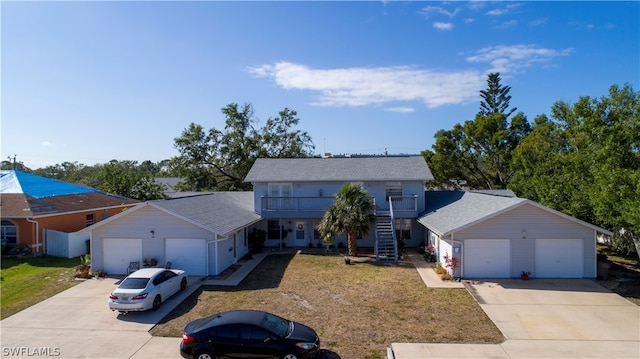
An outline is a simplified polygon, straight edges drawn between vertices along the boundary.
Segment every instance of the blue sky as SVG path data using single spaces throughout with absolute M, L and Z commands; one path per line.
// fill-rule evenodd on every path
M 574 102 L 581 96 L 606 97 L 610 85 L 629 83 L 637 92 L 640 80 L 640 2 L 394 2 L 5 2 L 1 3 L 2 160 L 15 156 L 32 169 L 69 161 L 91 165 L 115 160 L 158 161 L 175 156 L 174 140 L 192 122 L 222 130 L 225 121 L 220 109 L 231 103 L 252 103 L 259 126 L 286 107 L 298 111 L 299 129 L 309 132 L 318 153 L 417 153 L 432 146 L 435 132 L 474 118 L 480 106 L 479 91 L 486 88 L 486 74 L 500 71 L 503 84 L 511 86 L 512 104 L 531 121 L 539 114 L 549 114 L 551 105 L 558 100 Z

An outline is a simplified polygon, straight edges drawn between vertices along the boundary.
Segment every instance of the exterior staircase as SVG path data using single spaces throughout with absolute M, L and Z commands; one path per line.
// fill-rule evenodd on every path
M 376 227 L 376 242 L 375 249 L 376 261 L 381 262 L 395 262 L 398 260 L 397 247 L 393 218 L 390 213 L 382 213 L 378 212 L 376 215 L 375 229 Z

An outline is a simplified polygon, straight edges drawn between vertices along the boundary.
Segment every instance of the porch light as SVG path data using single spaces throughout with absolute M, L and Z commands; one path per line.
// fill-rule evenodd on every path
M 153 230 L 150 231 L 151 237 L 151 238 L 155 238 L 155 231 Z
M 526 230 L 523 229 L 521 233 L 523 239 L 526 238 L 527 234 Z

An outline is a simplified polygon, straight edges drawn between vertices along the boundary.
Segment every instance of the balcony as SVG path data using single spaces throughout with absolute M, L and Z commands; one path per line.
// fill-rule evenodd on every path
M 260 213 L 263 218 L 319 218 L 323 216 L 325 212 L 333 203 L 335 197 L 282 197 L 262 196 Z M 395 218 L 414 218 L 417 216 L 418 206 L 417 196 L 395 196 L 390 198 Z M 382 204 L 377 201 L 375 206 L 377 211 L 385 212 L 390 210 L 389 202 L 385 200 Z

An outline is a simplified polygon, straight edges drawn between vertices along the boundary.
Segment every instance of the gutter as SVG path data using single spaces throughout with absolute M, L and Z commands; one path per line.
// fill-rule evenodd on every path
M 35 254 L 37 254 L 40 246 L 39 241 L 39 222 L 30 218 L 26 218 L 26 221 L 30 223 L 34 223 L 36 226 L 36 249 Z

